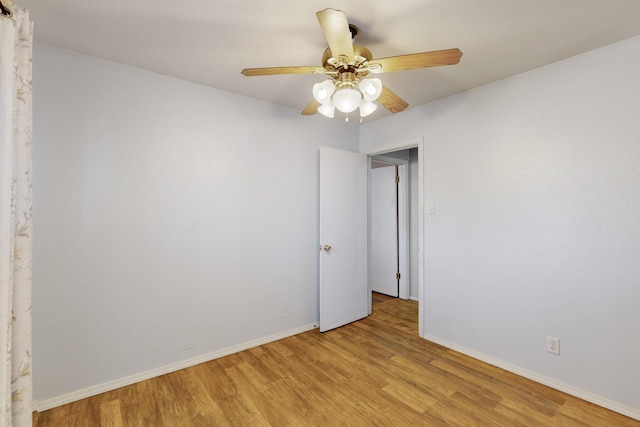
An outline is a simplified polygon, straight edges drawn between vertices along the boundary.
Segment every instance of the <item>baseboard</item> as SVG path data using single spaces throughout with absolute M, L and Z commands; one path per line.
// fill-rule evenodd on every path
M 122 387 L 169 373 L 193 366 L 235 353 L 315 329 L 319 326 L 316 322 L 297 328 L 251 341 L 193 358 L 168 365 L 90 387 L 52 398 L 41 401 L 33 401 L 33 407 L 35 411 L 43 411 L 86 398 Z
M 420 300 L 416 297 L 412 296 L 409 297 L 410 300 L 418 302 Z
M 560 382 L 549 377 L 544 376 L 517 366 L 461 346 L 432 335 L 426 334 L 425 339 L 476 359 L 487 363 L 560 391 L 594 404 L 640 421 L 640 410 L 636 408 L 626 406 L 603 397 Z

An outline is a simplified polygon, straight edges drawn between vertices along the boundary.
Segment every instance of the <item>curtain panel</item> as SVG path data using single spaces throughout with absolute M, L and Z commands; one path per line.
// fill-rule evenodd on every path
M 9 6 L 12 12 L 11 17 L 0 13 L 0 427 L 20 427 L 32 425 L 31 323 L 32 234 L 32 142 L 31 65 L 33 25 L 27 10 L 14 6 Z

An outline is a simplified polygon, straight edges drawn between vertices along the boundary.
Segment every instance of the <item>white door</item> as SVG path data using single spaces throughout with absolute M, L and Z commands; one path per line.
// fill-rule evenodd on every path
M 363 154 L 322 147 L 320 151 L 320 197 L 319 228 L 320 256 L 319 269 L 320 331 L 324 332 L 368 316 L 367 248 L 367 156 Z
M 378 292 L 395 297 L 399 297 L 399 279 L 395 276 L 399 272 L 398 235 L 398 199 L 396 177 L 396 165 L 372 168 L 370 172 L 370 193 L 371 197 L 370 208 L 371 234 L 371 274 L 370 281 L 372 291 Z

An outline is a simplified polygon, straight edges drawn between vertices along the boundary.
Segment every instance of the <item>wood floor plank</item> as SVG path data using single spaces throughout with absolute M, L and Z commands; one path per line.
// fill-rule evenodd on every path
M 576 398 L 570 395 L 567 400 L 568 403 L 560 407 L 554 418 L 555 423 L 565 425 L 589 425 L 625 427 L 639 426 L 640 422 L 621 415 Z
M 186 403 L 180 394 L 174 391 L 172 378 L 175 377 L 176 373 L 165 375 L 157 378 L 156 385 L 152 391 L 160 412 L 160 416 L 164 425 L 169 426 L 175 425 L 176 421 L 180 420 L 181 426 L 188 427 L 195 427 L 195 425 L 191 420 L 193 413 L 190 413 Z
M 194 424 L 199 426 L 214 423 L 218 420 L 230 421 L 226 417 L 217 402 L 213 400 L 207 389 L 203 384 L 200 376 L 197 376 L 195 370 L 190 369 L 185 371 L 186 374 L 183 381 L 184 387 L 192 397 L 193 407 L 195 411 L 194 420 Z
M 438 402 L 438 400 L 427 394 L 423 393 L 416 389 L 412 389 L 409 391 L 406 386 L 398 381 L 393 381 L 382 388 L 382 390 L 397 401 L 406 405 L 419 412 L 425 412 L 432 406 Z
M 101 418 L 100 425 L 106 427 L 122 427 L 123 425 L 120 403 L 120 399 L 116 399 L 109 402 L 102 403 L 100 407 L 100 412 Z
M 511 391 L 513 398 L 522 398 L 530 405 L 535 406 L 536 411 L 548 417 L 553 417 L 562 403 L 558 403 L 557 401 L 565 402 L 561 397 L 554 398 L 555 401 L 545 399 L 543 396 L 526 394 L 521 397 L 519 391 L 513 390 L 508 380 L 516 375 L 504 371 L 500 373 L 500 376 L 489 376 L 478 371 L 458 364 L 455 361 L 444 359 L 433 360 L 432 365 L 444 370 L 451 375 L 452 381 L 468 382 L 479 389 L 486 389 L 493 390 L 499 395 L 508 395 Z M 559 395 L 562 393 L 554 393 L 553 395 Z M 533 381 L 529 386 L 534 386 Z
M 153 380 L 143 381 L 120 389 L 121 408 L 124 422 L 126 426 L 139 427 L 155 426 L 160 427 L 166 427 L 161 417 L 159 409 L 153 393 L 153 388 L 157 383 L 154 378 Z
M 512 399 L 508 397 L 504 397 L 499 404 L 495 407 L 496 412 L 500 413 L 511 419 L 529 427 L 546 427 L 554 424 L 553 417 L 547 417 L 542 413 L 536 410 L 533 406 L 518 399 Z
M 249 409 L 254 412 L 258 419 L 256 422 L 263 423 L 266 425 L 286 425 L 287 421 L 286 416 L 275 408 L 273 400 L 270 401 L 265 398 L 269 389 L 271 382 L 262 375 L 249 363 L 241 363 L 234 367 L 230 367 L 226 369 L 229 375 L 236 384 L 238 392 L 236 398 L 245 402 L 249 405 Z
M 236 389 L 234 384 L 228 376 L 223 368 L 224 364 L 219 363 L 219 359 L 207 363 L 203 363 L 190 368 L 189 370 L 193 371 L 194 375 L 198 377 L 200 382 L 213 401 L 217 401 L 225 399 L 236 394 Z
M 640 427 L 640 422 L 565 394 L 418 337 L 416 302 L 388 299 L 374 306 L 372 315 L 362 320 L 325 333 L 315 330 L 284 339 L 39 413 L 33 414 L 34 427 L 109 426 L 157 427 L 190 426 L 417 426 L 555 426 L 584 427 L 609 426 Z

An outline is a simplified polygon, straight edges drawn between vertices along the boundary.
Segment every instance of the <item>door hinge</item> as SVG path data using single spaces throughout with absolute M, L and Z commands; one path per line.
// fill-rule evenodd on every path
M 396 279 L 399 280 L 401 279 L 401 273 L 397 272 L 399 273 L 396 273 Z
M 400 177 L 398 176 L 395 177 L 395 182 L 398 183 L 400 182 Z

